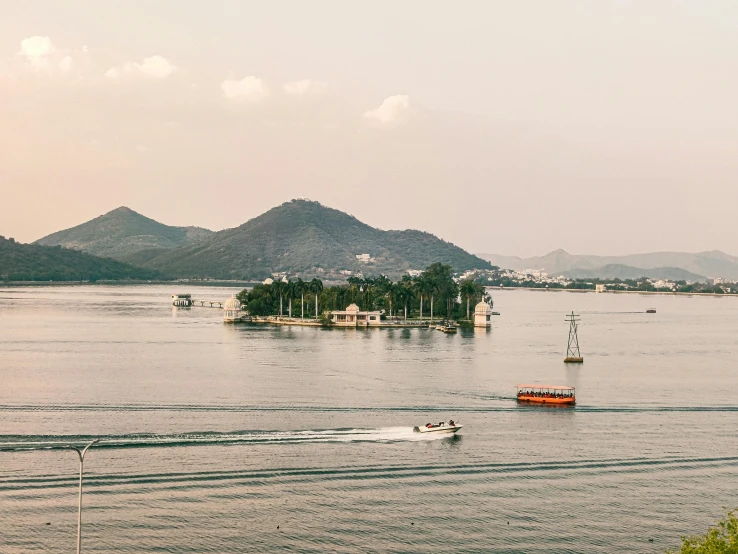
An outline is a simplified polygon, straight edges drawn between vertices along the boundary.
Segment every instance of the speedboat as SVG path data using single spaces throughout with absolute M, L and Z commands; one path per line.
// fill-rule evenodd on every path
M 445 333 L 456 333 L 456 328 L 454 324 L 453 323 L 449 323 L 441 330 Z
M 452 421 L 448 423 L 442 422 L 437 424 L 433 424 L 429 423 L 422 427 L 416 426 L 413 429 L 414 432 L 427 433 L 444 433 L 453 434 L 459 431 L 463 426 Z

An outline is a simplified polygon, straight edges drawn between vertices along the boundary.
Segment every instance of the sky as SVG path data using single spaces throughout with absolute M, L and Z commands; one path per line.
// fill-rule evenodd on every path
M 356 2 L 326 1 L 173 0 L 110 2 L 95 0 L 3 0 L 0 13 L 0 234 L 26 242 L 83 222 L 123 205 L 169 225 L 196 225 L 216 230 L 234 227 L 292 198 L 308 198 L 352 214 L 370 225 L 386 229 L 422 228 L 471 251 L 530 256 L 562 248 L 572 253 L 612 255 L 663 250 L 694 251 L 718 249 L 738 255 L 738 3 L 733 0 L 503 0 L 454 2 L 422 0 Z

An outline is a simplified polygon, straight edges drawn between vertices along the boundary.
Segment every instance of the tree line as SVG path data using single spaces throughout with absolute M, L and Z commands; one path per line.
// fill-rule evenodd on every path
M 320 318 L 327 311 L 344 310 L 349 304 L 356 303 L 362 311 L 384 311 L 385 317 L 396 318 L 429 317 L 470 318 L 472 306 L 485 297 L 485 290 L 482 285 L 469 280 L 458 283 L 454 280 L 451 266 L 435 262 L 417 277 L 404 276 L 399 281 L 393 282 L 387 276 L 367 277 L 350 276 L 345 284 L 326 286 L 317 278 L 307 281 L 298 278 L 294 280 L 277 280 L 268 284 L 261 284 L 249 289 L 245 289 L 238 294 L 238 299 L 251 315 L 264 316 L 274 315 L 292 317 Z
M 490 278 L 483 276 L 478 277 L 477 282 L 484 282 L 487 286 L 511 288 L 545 288 L 571 290 L 595 290 L 598 284 L 605 284 L 608 290 L 613 291 L 669 292 L 692 293 L 735 294 L 738 290 L 738 282 L 725 282 L 717 284 L 713 284 L 698 282 L 688 283 L 684 280 L 673 281 L 674 288 L 655 287 L 651 280 L 645 277 L 634 279 L 577 278 L 569 280 L 567 284 L 530 279 L 524 280 L 514 280 L 506 276 L 496 275 Z

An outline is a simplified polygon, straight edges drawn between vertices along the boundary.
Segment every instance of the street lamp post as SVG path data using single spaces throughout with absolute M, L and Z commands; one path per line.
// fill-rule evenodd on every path
M 99 441 L 99 439 L 95 439 L 88 444 L 81 451 L 78 447 L 70 446 L 69 448 L 76 451 L 79 457 L 80 464 L 79 473 L 79 487 L 78 510 L 78 520 L 77 543 L 77 554 L 81 554 L 81 529 L 82 521 L 81 517 L 82 509 L 82 490 L 83 468 L 84 457 L 87 451 L 91 446 Z

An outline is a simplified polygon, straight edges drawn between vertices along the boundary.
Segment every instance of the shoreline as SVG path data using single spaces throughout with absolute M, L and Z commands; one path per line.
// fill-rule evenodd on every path
M 738 297 L 738 294 L 725 293 L 721 294 L 717 293 L 699 292 L 653 291 L 621 290 L 607 290 L 603 292 L 598 292 L 592 289 L 575 289 L 553 288 L 525 287 L 513 287 L 485 286 L 486 289 L 490 289 L 502 291 L 512 291 L 521 290 L 541 292 L 556 292 L 579 293 L 612 294 L 630 294 L 653 295 L 680 296 L 702 296 L 725 297 Z

